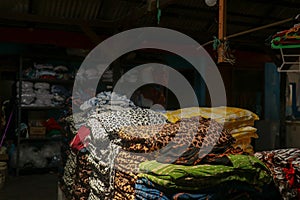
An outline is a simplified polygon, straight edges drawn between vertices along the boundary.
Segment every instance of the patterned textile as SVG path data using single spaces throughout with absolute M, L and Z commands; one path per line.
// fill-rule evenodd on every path
M 89 193 L 90 193 L 89 178 L 91 176 L 92 172 L 91 166 L 87 160 L 88 156 L 88 152 L 79 152 L 77 160 L 77 164 L 76 173 L 75 182 L 73 186 L 74 195 L 72 196 L 72 200 L 84 200 L 88 199 Z
M 122 127 L 127 126 L 139 126 L 148 125 L 159 124 L 163 124 L 166 122 L 166 118 L 161 114 L 152 110 L 148 109 L 145 109 L 138 108 L 134 109 L 129 109 L 121 111 L 114 111 L 97 114 L 97 117 L 101 124 L 108 134 L 112 135 L 118 133 Z
M 169 124 L 158 124 L 156 125 L 143 126 L 133 127 L 135 126 L 128 127 L 124 127 L 119 131 L 118 136 L 121 140 L 120 144 L 122 148 L 128 151 L 137 152 L 145 152 L 145 153 L 157 151 L 161 149 L 167 145 L 171 139 L 175 136 L 179 129 L 179 125 Z
M 169 198 L 161 191 L 157 188 L 157 186 L 152 183 L 152 182 L 145 178 L 138 178 L 135 185 L 135 192 L 136 200 L 145 200 L 143 199 L 152 200 L 158 199 L 165 200 L 169 200 Z
M 171 111 L 166 113 L 166 116 L 170 122 L 174 123 L 178 121 L 182 118 L 188 118 L 192 117 L 199 116 L 206 118 L 210 118 L 215 120 L 220 123 L 225 123 L 240 121 L 244 121 L 253 119 L 254 120 L 258 120 L 259 118 L 256 114 L 248 110 L 242 109 L 241 108 L 227 107 L 222 106 L 220 107 L 209 108 L 201 107 L 193 107 L 181 109 L 175 111 Z
M 269 185 L 265 185 L 260 188 L 254 187 L 249 184 L 243 182 L 235 181 L 229 181 L 216 186 L 211 188 L 203 189 L 195 191 L 189 191 L 175 190 L 167 189 L 155 184 L 149 180 L 145 178 L 138 178 L 135 186 L 136 200 L 145 200 L 143 199 L 152 200 L 160 199 L 167 200 L 172 200 L 170 199 L 179 200 L 207 200 L 242 199 L 254 200 L 259 199 L 265 199 L 280 200 L 279 196 L 274 187 L 273 182 Z
M 145 157 L 138 154 L 131 154 L 130 152 L 124 151 L 121 150 L 115 160 L 115 166 L 116 170 L 114 182 L 114 198 L 112 199 L 127 199 L 129 200 L 134 199 L 135 194 L 134 191 L 134 186 L 137 179 L 137 175 L 139 171 L 139 164 L 145 161 L 151 160 L 154 158 L 150 156 Z
M 114 197 L 113 199 L 128 200 L 134 200 L 135 194 L 135 192 L 134 187 L 137 179 L 137 175 L 134 173 L 130 172 L 128 173 L 124 171 L 120 171 L 116 170 L 115 178 Z
M 72 188 L 75 182 L 76 171 L 77 159 L 76 154 L 71 151 L 69 151 L 69 153 L 66 164 L 64 168 L 64 175 L 63 173 L 62 179 L 60 183 L 61 188 L 65 195 L 67 199 L 71 199 L 71 197 L 73 194 L 73 188 Z
M 281 149 L 269 151 L 258 152 L 253 154 L 263 162 L 264 162 L 271 172 L 275 183 L 281 194 L 284 200 L 296 199 L 300 199 L 300 192 L 299 194 L 300 188 L 300 149 L 294 148 L 288 149 Z
M 88 158 L 88 162 L 89 162 L 91 166 L 92 172 L 91 176 L 89 178 L 89 182 L 91 189 L 92 194 L 89 195 L 91 196 L 95 195 L 98 197 L 102 199 L 111 199 L 111 189 L 110 184 L 111 170 L 108 164 L 106 165 L 105 165 L 91 155 Z
M 170 163 L 188 165 L 195 165 L 199 163 L 203 157 L 209 153 L 216 152 L 224 152 L 235 141 L 233 137 L 217 122 L 213 120 L 200 117 L 191 117 L 193 118 L 183 119 L 174 124 L 170 124 L 168 128 L 172 130 L 173 126 L 178 131 L 176 135 L 168 145 L 159 152 L 159 156 L 155 159 L 159 162 L 164 163 Z
M 156 161 L 147 161 L 140 164 L 140 171 L 142 172 L 138 177 L 144 177 L 157 184 L 166 188 L 174 189 L 191 190 L 197 190 L 212 187 L 227 181 L 239 181 L 244 182 L 258 186 L 262 186 L 271 182 L 272 178 L 267 167 L 259 160 L 256 157 L 244 155 L 227 155 L 233 166 L 215 165 L 206 165 L 188 166 L 169 164 L 163 164 Z
M 92 190 L 91 190 L 89 195 L 88 200 L 105 200 L 103 199 L 107 200 L 106 199 L 98 196 L 99 195 L 94 194 Z

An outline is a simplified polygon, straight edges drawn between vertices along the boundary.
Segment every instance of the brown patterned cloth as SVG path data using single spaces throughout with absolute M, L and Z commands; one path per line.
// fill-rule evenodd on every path
M 209 153 L 222 153 L 233 144 L 235 140 L 227 130 L 223 129 L 222 125 L 213 120 L 200 117 L 193 117 L 191 118 L 185 118 L 175 123 L 146 126 L 130 127 L 124 127 L 119 131 L 118 136 L 121 140 L 120 144 L 126 151 L 141 152 L 147 152 L 145 153 L 159 151 L 157 161 L 164 163 L 169 163 L 189 165 L 194 165 L 200 162 L 203 157 Z
M 155 158 L 151 155 L 146 156 L 137 154 L 133 154 L 130 152 L 126 152 L 128 151 L 121 150 L 115 160 L 115 166 L 116 172 L 115 170 L 114 187 L 114 195 L 113 199 L 124 200 L 134 200 L 135 198 L 135 184 L 138 177 L 136 176 L 139 172 L 139 164 L 145 161 L 151 160 Z
M 88 161 L 88 157 L 89 153 L 87 152 L 78 152 L 77 161 L 76 174 L 75 181 L 73 187 L 74 194 L 72 198 L 72 200 L 87 200 L 89 196 L 90 192 L 89 177 L 90 177 L 92 173 L 92 169 L 89 162 Z
M 178 130 L 175 137 L 170 141 L 166 147 L 160 150 L 158 158 L 156 158 L 157 161 L 163 163 L 169 163 L 187 165 L 195 165 L 199 163 L 207 154 L 214 153 L 214 154 L 223 153 L 233 144 L 235 140 L 227 130 L 223 128 L 223 126 L 214 120 L 204 118 L 200 117 L 191 117 L 193 118 L 183 119 L 170 126 L 177 127 L 172 129 Z

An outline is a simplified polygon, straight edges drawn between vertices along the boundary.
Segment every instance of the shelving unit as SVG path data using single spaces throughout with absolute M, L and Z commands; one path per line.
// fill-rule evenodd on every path
M 60 85 L 71 90 L 74 80 L 56 79 L 25 78 L 23 76 L 23 71 L 27 66 L 23 63 L 31 63 L 31 66 L 34 62 L 39 63 L 52 63 L 47 60 L 53 60 L 57 62 L 67 63 L 70 62 L 81 62 L 84 58 L 71 56 L 69 57 L 52 56 L 38 55 L 21 55 L 19 58 L 19 66 L 17 78 L 18 84 L 17 98 L 18 96 L 17 111 L 17 136 L 16 169 L 17 177 L 22 169 L 22 174 L 32 170 L 25 168 L 23 169 L 20 165 L 20 148 L 21 144 L 36 145 L 40 147 L 49 143 L 54 142 L 61 142 L 62 137 L 46 137 L 46 135 L 37 137 L 31 137 L 25 138 L 21 137 L 21 124 L 25 118 L 27 125 L 29 121 L 28 117 L 30 113 L 45 115 L 49 116 L 49 113 L 54 114 L 58 114 L 67 107 L 64 104 L 60 105 L 26 105 L 22 104 L 22 82 L 27 81 L 33 83 L 39 83 L 41 82 L 50 84 L 50 89 L 52 85 Z M 53 167 L 49 168 L 45 166 L 45 169 L 41 168 L 34 169 L 34 172 L 41 171 L 46 171 L 53 170 Z M 64 64 L 66 66 L 70 69 L 71 66 Z M 73 67 L 72 70 L 76 70 Z

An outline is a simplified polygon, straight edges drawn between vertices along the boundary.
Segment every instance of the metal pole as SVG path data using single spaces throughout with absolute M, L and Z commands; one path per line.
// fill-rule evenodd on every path
M 218 63 L 224 62 L 224 45 L 223 41 L 225 40 L 226 34 L 226 0 L 220 0 L 219 3 L 219 14 L 218 31 L 218 38 L 221 42 L 222 41 L 218 48 Z
M 251 29 L 237 33 L 230 35 L 226 37 L 224 37 L 225 40 L 228 39 L 239 36 L 247 34 L 253 32 L 268 28 L 274 26 L 275 26 L 289 22 L 294 20 L 296 18 L 287 18 L 289 19 L 282 20 L 277 22 L 262 26 Z M 214 41 L 215 40 L 210 40 L 212 41 L 209 41 L 203 44 L 202 46 L 205 46 L 213 43 Z

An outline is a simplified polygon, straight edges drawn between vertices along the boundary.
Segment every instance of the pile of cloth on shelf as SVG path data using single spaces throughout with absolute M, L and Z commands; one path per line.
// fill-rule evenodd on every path
M 55 105 L 61 105 L 65 104 L 66 100 L 71 96 L 71 91 L 65 88 L 64 86 L 60 85 L 52 85 L 51 88 L 51 92 L 53 95 L 52 103 Z
M 268 151 L 256 152 L 254 155 L 263 162 L 264 162 L 271 172 L 277 189 L 280 192 L 282 199 L 287 200 L 295 199 L 300 199 L 300 149 L 294 148 L 290 148 L 286 149 L 280 149 Z
M 59 80 L 68 80 L 73 79 L 73 72 L 69 70 L 69 68 L 65 66 L 59 65 L 55 67 L 51 64 L 34 64 L 33 67 L 25 68 L 27 69 L 23 70 L 23 77 L 29 79 L 36 79 Z
M 273 49 L 292 48 L 300 48 L 300 24 L 297 24 L 293 27 L 287 30 L 281 31 L 272 36 L 271 45 L 271 46 Z
M 36 99 L 34 103 L 32 104 L 35 106 L 51 106 L 52 104 L 53 94 L 50 93 L 50 84 L 48 83 L 38 82 L 34 84 L 35 93 L 36 95 Z
M 37 82 L 35 83 L 27 81 L 22 81 L 21 98 L 21 104 L 24 106 L 54 106 L 63 104 L 67 98 L 71 96 L 70 91 L 65 88 L 65 87 L 58 85 L 52 85 L 50 91 L 50 84 L 45 82 Z M 19 82 L 17 82 L 17 98 L 19 95 Z
M 29 105 L 33 103 L 35 100 L 36 94 L 35 94 L 33 86 L 34 86 L 32 82 L 24 81 L 22 81 L 21 90 L 21 104 L 25 105 Z M 19 97 L 20 91 L 20 83 L 18 82 L 16 83 L 17 89 L 17 98 Z

